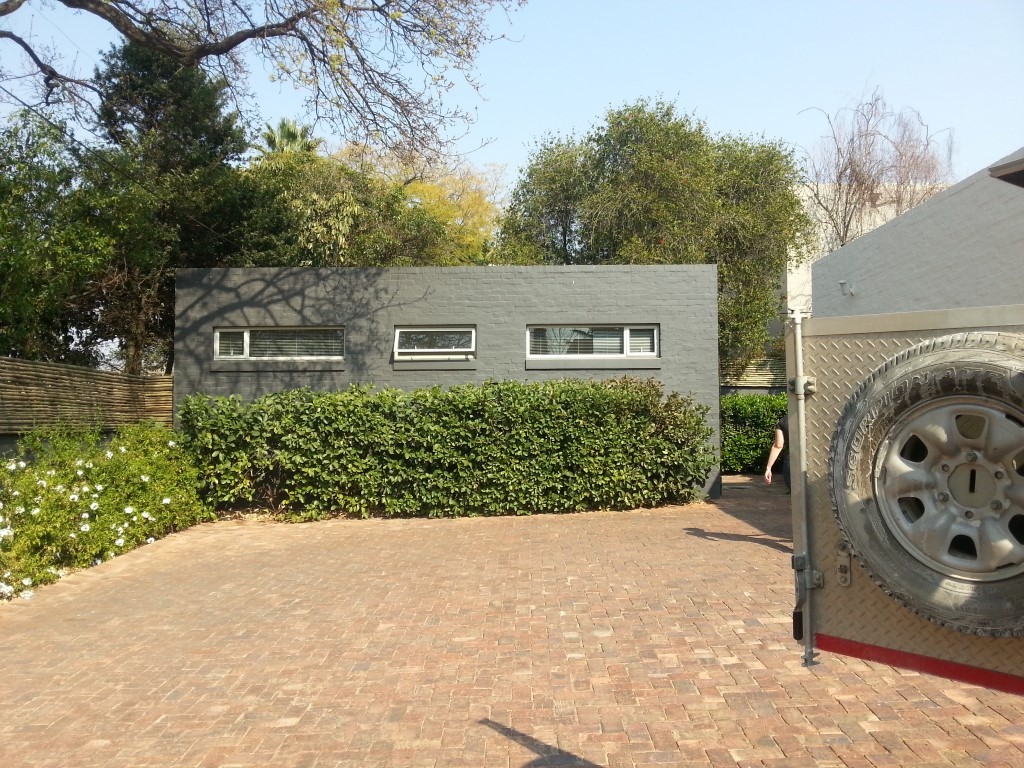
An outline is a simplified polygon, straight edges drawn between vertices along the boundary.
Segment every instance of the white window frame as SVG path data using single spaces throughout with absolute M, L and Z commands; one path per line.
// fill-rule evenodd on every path
M 346 342 L 344 326 L 303 326 L 281 327 L 255 327 L 226 327 L 214 329 L 214 359 L 218 361 L 331 361 L 344 360 L 344 347 Z M 343 355 L 306 355 L 298 356 L 250 357 L 250 332 L 255 331 L 302 331 L 304 330 L 327 331 L 342 331 Z M 221 332 L 234 333 L 243 332 L 243 355 L 220 355 L 220 336 Z
M 656 324 L 644 324 L 606 323 L 590 324 L 576 323 L 574 324 L 533 324 L 528 326 L 526 332 L 526 341 L 527 359 L 532 360 L 610 360 L 639 359 L 649 360 L 656 359 L 660 356 L 660 327 Z M 535 354 L 530 351 L 530 338 L 532 330 L 549 328 L 584 328 L 589 329 L 622 328 L 623 334 L 623 352 L 619 354 Z M 630 353 L 630 334 L 631 330 L 654 330 L 654 347 L 652 352 L 636 353 Z
M 393 349 L 393 359 L 397 362 L 430 361 L 444 362 L 465 361 L 472 361 L 476 359 L 477 351 L 477 331 L 475 326 L 395 326 Z M 458 349 L 427 349 L 419 350 L 399 349 L 400 335 L 404 332 L 424 332 L 463 333 L 470 332 L 470 347 Z

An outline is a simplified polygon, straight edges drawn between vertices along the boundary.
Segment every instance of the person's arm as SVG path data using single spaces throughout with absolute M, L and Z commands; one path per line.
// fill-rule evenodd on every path
M 771 484 L 773 475 L 772 468 L 779 456 L 785 446 L 785 441 L 782 429 L 776 428 L 773 443 L 770 451 L 764 476 L 766 483 Z

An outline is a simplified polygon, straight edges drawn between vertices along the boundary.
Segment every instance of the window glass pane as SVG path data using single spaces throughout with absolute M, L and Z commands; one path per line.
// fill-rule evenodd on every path
M 534 355 L 623 355 L 623 327 L 602 328 L 580 327 L 548 327 L 546 328 L 531 328 L 529 335 L 529 354 Z
M 622 355 L 624 351 L 623 340 L 623 328 L 597 328 L 593 329 L 593 354 L 598 355 Z
M 249 358 L 288 357 L 344 357 L 344 329 L 265 329 L 250 331 Z
M 240 357 L 244 356 L 244 331 L 220 331 L 218 334 L 218 355 L 221 357 Z
M 458 351 L 473 352 L 473 335 L 471 329 L 459 329 L 455 330 L 398 330 L 398 350 L 403 351 Z
M 629 334 L 630 341 L 629 350 L 630 354 L 654 354 L 655 350 L 655 329 L 649 328 L 647 329 L 630 329 Z

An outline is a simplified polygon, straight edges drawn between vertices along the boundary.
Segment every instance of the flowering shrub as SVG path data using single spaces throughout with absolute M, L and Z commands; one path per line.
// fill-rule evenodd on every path
M 169 533 L 214 517 L 197 495 L 196 470 L 178 447 L 175 432 L 153 424 L 125 426 L 107 440 L 95 431 L 73 431 L 51 428 L 34 432 L 19 443 L 19 457 L 0 460 L 0 598 L 30 597 L 33 586 L 54 582 L 68 570 L 92 566 Z

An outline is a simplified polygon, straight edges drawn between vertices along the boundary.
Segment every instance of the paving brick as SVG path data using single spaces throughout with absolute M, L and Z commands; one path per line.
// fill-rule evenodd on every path
M 163 768 L 171 766 L 343 766 L 403 768 L 701 765 L 746 766 L 1024 766 L 1024 699 L 825 653 L 814 668 L 802 667 L 801 647 L 789 638 L 792 597 L 788 497 L 751 480 L 727 482 L 722 500 L 710 505 L 558 516 L 454 520 L 335 521 L 298 525 L 224 521 L 183 532 L 37 591 L 33 600 L 0 605 L 0 765 L 4 768 Z

